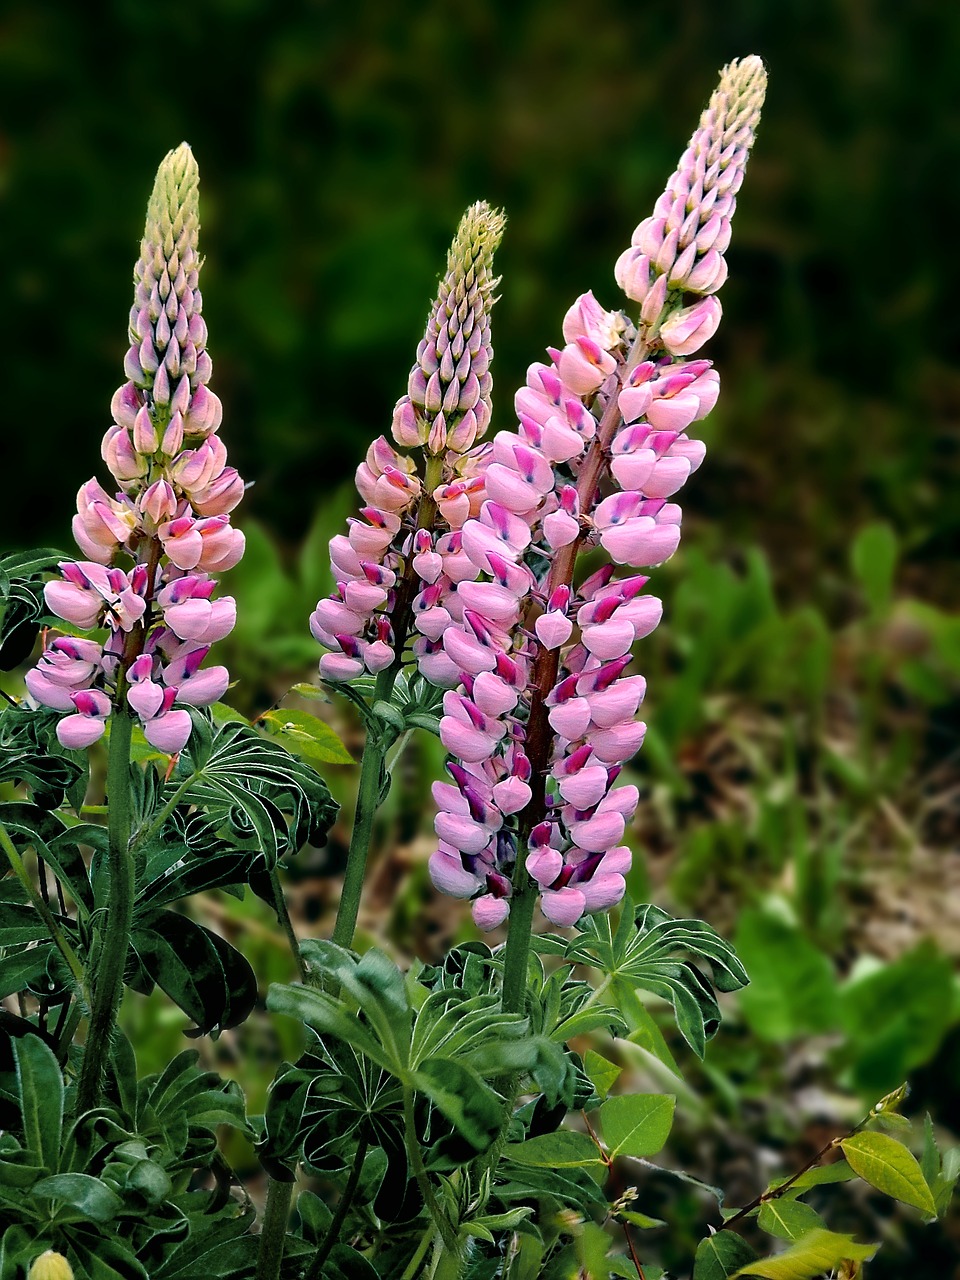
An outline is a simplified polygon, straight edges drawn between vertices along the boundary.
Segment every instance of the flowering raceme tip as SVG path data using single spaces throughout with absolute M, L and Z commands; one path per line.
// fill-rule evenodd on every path
M 459 532 L 467 518 L 478 513 L 484 498 L 483 471 L 489 447 L 481 442 L 491 420 L 491 365 L 490 314 L 498 281 L 492 275 L 492 259 L 503 232 L 504 216 L 481 202 L 469 208 L 460 222 L 404 395 L 395 408 L 391 434 L 401 449 L 423 452 L 422 474 L 413 453 L 401 453 L 382 436 L 373 442 L 356 474 L 357 489 L 364 503 L 359 518 L 350 520 L 348 534 L 335 536 L 330 543 L 331 564 L 337 587 L 332 596 L 319 602 L 309 621 L 313 636 L 330 651 L 320 659 L 320 676 L 333 682 L 389 669 L 401 656 L 410 626 L 410 609 L 416 598 L 420 633 L 414 647 L 425 675 L 457 676 L 431 632 L 447 617 L 442 605 L 464 563 Z
M 532 364 L 515 400 L 518 428 L 496 434 L 477 468 L 479 502 L 445 539 L 436 580 L 422 590 L 413 605 L 422 671 L 447 687 L 440 735 L 451 756 L 450 781 L 434 784 L 439 845 L 429 864 L 437 888 L 472 900 L 474 918 L 484 930 L 503 922 L 517 893 L 535 884 L 544 914 L 557 925 L 573 925 L 583 913 L 609 908 L 623 896 L 631 855 L 623 837 L 639 799 L 634 785 L 615 786 L 624 765 L 641 746 L 646 728 L 636 717 L 646 691 L 643 676 L 629 673 L 632 645 L 659 625 L 662 604 L 646 592 L 647 574 L 638 572 L 670 558 L 680 541 L 681 509 L 673 498 L 704 457 L 704 445 L 687 432 L 715 406 L 719 379 L 708 360 L 693 357 L 716 330 L 722 310 L 715 294 L 725 280 L 730 224 L 763 100 L 766 72 L 755 56 L 726 66 L 701 122 L 651 217 L 642 221 L 616 265 L 616 281 L 640 310 L 635 320 L 620 311 L 606 311 L 590 292 L 577 299 L 563 320 L 563 348 L 549 350 L 549 362 Z M 610 560 L 577 586 L 575 572 L 579 551 L 599 544 Z
M 150 744 L 171 755 L 183 749 L 192 728 L 187 706 L 209 705 L 224 695 L 230 677 L 223 666 L 199 670 L 211 644 L 229 633 L 237 616 L 232 598 L 213 599 L 215 574 L 236 565 L 243 553 L 244 535 L 231 526 L 230 513 L 242 497 L 244 484 L 234 468 L 227 466 L 225 448 L 217 432 L 223 415 L 219 399 L 207 387 L 212 371 L 199 287 L 198 169 L 190 148 L 182 143 L 160 165 L 149 204 L 141 250 L 134 272 L 135 295 L 129 322 L 130 345 L 124 364 L 127 380 L 112 398 L 113 424 L 105 434 L 101 454 L 118 486 L 112 494 L 93 478 L 80 488 L 73 534 L 87 561 L 61 563 L 61 578 L 46 584 L 45 597 L 50 610 L 78 629 L 106 628 L 106 640 L 55 638 L 25 680 L 34 701 L 66 713 L 56 731 L 65 747 L 86 747 L 102 736 L 110 711 L 122 701 L 137 714 Z

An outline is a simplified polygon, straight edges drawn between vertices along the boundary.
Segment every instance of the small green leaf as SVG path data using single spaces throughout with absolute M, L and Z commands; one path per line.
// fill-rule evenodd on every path
M 904 1145 L 885 1134 L 865 1131 L 844 1140 L 840 1145 L 852 1169 L 865 1181 L 875 1188 L 897 1200 L 918 1209 L 926 1216 L 936 1217 L 936 1206 L 918 1161 Z
M 603 1163 L 596 1145 L 586 1134 L 565 1130 L 560 1130 L 554 1133 L 538 1136 L 521 1143 L 507 1145 L 504 1150 L 505 1157 L 518 1164 L 544 1168 L 576 1168 L 601 1167 Z
M 815 1186 L 828 1185 L 852 1180 L 857 1176 L 845 1160 L 839 1160 L 827 1165 L 818 1166 L 807 1171 L 794 1181 L 784 1194 L 792 1198 L 801 1194 Z
M 610 1098 L 600 1106 L 599 1113 L 605 1139 L 611 1156 L 621 1155 L 643 1157 L 654 1155 L 662 1149 L 672 1127 L 676 1098 L 670 1095 L 633 1094 Z
M 353 764 L 354 760 L 336 733 L 325 722 L 306 712 L 282 709 L 266 712 L 261 718 L 291 750 L 312 762 L 338 764 Z
M 763 1231 L 778 1238 L 793 1242 L 799 1239 L 811 1231 L 825 1226 L 819 1214 L 810 1206 L 798 1200 L 778 1199 L 767 1201 L 761 1206 L 758 1218 L 758 1224 Z
M 29 1193 L 32 1197 L 57 1200 L 76 1209 L 85 1216 L 97 1222 L 109 1222 L 124 1208 L 119 1196 L 98 1178 L 83 1173 L 63 1173 L 36 1182 Z
M 605 1098 L 622 1071 L 622 1068 L 617 1066 L 592 1049 L 588 1050 L 584 1059 L 584 1069 L 599 1096 Z
M 52 1171 L 59 1168 L 63 1107 L 63 1084 L 60 1070 L 52 1050 L 36 1035 L 27 1035 L 11 1040 L 16 1068 L 25 1147 L 38 1155 L 44 1167 Z
M 697 1248 L 692 1280 L 724 1280 L 746 1264 L 756 1259 L 757 1255 L 754 1249 L 735 1232 L 721 1230 L 702 1240 Z
M 837 1268 L 844 1260 L 865 1261 L 872 1257 L 878 1245 L 860 1245 L 849 1235 L 819 1229 L 809 1233 L 784 1252 L 774 1256 L 745 1264 L 733 1276 L 761 1276 L 768 1280 L 811 1280 Z

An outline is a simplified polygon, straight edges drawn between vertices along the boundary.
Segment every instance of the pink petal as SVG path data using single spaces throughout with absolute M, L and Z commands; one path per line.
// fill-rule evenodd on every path
M 184 710 L 175 710 L 148 721 L 144 726 L 144 733 L 147 740 L 160 751 L 170 755 L 179 753 L 187 743 L 192 729 L 192 723 L 189 713 Z
M 563 857 L 558 851 L 549 847 L 542 847 L 529 853 L 525 862 L 526 871 L 542 886 L 547 887 L 555 881 L 563 869 Z
M 58 723 L 56 731 L 59 742 L 68 749 L 82 749 L 91 745 L 104 735 L 106 720 L 81 714 L 74 714 L 65 717 Z
M 436 888 L 452 896 L 463 898 L 470 897 L 476 890 L 480 882 L 479 878 L 465 869 L 459 856 L 438 848 L 430 857 L 428 864 L 430 878 Z
M 570 824 L 570 835 L 579 847 L 589 852 L 603 852 L 616 846 L 623 837 L 625 829 L 625 822 L 623 816 L 615 811 L 610 813 L 599 813 L 588 819 Z
M 478 898 L 472 903 L 471 910 L 476 924 L 482 931 L 489 931 L 499 926 L 508 917 L 510 910 L 510 903 L 508 897 L 499 898 L 492 894 L 487 894 Z
M 578 889 L 568 886 L 555 891 L 545 890 L 541 897 L 541 909 L 545 917 L 558 926 L 564 927 L 573 926 L 586 910 L 586 899 L 584 893 Z

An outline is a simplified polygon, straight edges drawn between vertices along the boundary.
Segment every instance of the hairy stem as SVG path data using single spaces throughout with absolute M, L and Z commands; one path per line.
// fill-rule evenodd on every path
M 286 1233 L 295 1183 L 277 1180 L 271 1177 L 268 1182 L 268 1191 L 261 1231 L 256 1273 L 256 1280 L 278 1280 L 284 1253 Z
M 536 886 L 524 868 L 522 853 L 518 852 L 514 876 L 508 936 L 504 951 L 501 1006 L 504 1013 L 523 1014 L 533 916 L 537 897 Z
M 420 1241 L 414 1254 L 399 1280 L 414 1280 L 419 1273 L 431 1244 L 438 1236 L 437 1229 L 431 1220 Z
M 440 1234 L 443 1245 L 447 1250 L 458 1252 L 458 1241 L 453 1228 L 437 1199 L 422 1158 L 419 1138 L 416 1132 L 414 1113 L 414 1091 L 411 1085 L 403 1084 L 404 1135 L 408 1158 L 413 1169 L 425 1205 Z
M 309 977 L 308 969 L 301 952 L 299 939 L 294 929 L 287 905 L 283 889 L 279 879 L 278 869 L 275 865 L 269 873 L 276 912 L 291 952 L 296 962 L 301 983 L 307 984 Z
M 364 879 L 376 815 L 380 802 L 381 786 L 386 750 L 382 736 L 369 728 L 363 754 L 354 821 L 343 884 L 331 941 L 349 949 L 352 943 L 356 926 Z M 374 701 L 389 700 L 399 670 L 392 666 L 378 675 L 374 693 Z
M 368 1140 L 365 1134 L 359 1140 L 350 1176 L 342 1194 L 325 1236 L 302 1280 L 321 1280 L 323 1266 L 333 1247 L 337 1242 L 341 1228 L 348 1213 L 361 1178 L 364 1160 L 368 1147 Z
M 111 722 L 107 778 L 108 808 L 108 837 L 109 893 L 101 948 L 97 960 L 95 979 L 89 975 L 92 991 L 91 1010 L 77 1090 L 77 1110 L 80 1114 L 98 1105 L 112 1037 L 123 992 L 126 961 L 132 923 L 135 882 L 133 859 L 130 850 L 131 805 L 129 767 L 132 721 L 125 705 L 121 687 Z

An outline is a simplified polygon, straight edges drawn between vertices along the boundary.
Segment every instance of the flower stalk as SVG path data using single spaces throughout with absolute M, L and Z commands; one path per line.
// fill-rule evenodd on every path
M 729 65 L 651 218 L 643 220 L 616 266 L 615 277 L 640 314 L 605 310 L 590 292 L 577 299 L 563 320 L 564 348 L 548 350 L 549 363 L 533 364 L 515 400 L 519 429 L 495 436 L 483 473 L 485 500 L 460 530 L 460 548 L 467 561 L 450 596 L 441 644 L 456 673 L 445 695 L 440 737 L 451 754 L 450 781 L 434 784 L 439 845 L 430 862 L 431 877 L 440 889 L 472 900 L 473 917 L 483 930 L 510 920 L 503 995 L 513 1006 L 532 923 L 526 893 L 533 883 L 545 916 L 556 925 L 571 926 L 585 913 L 607 909 L 622 898 L 632 854 L 622 838 L 640 797 L 635 786 L 614 786 L 624 765 L 640 747 L 646 727 L 635 718 L 646 689 L 643 677 L 627 673 L 634 644 L 658 626 L 661 602 L 645 593 L 646 575 L 619 576 L 618 566 L 642 569 L 664 563 L 679 544 L 681 509 L 671 499 L 704 457 L 704 445 L 686 432 L 712 410 L 720 383 L 708 360 L 690 359 L 717 328 L 732 214 L 762 105 L 766 75 L 758 58 Z M 575 573 L 580 552 L 599 544 L 609 561 L 578 586 Z
M 88 748 L 111 728 L 108 763 L 108 905 L 101 928 L 96 966 L 87 966 L 92 1005 L 77 1094 L 81 1110 L 97 1106 L 123 987 L 135 892 L 131 831 L 130 750 L 135 719 L 152 747 L 174 757 L 185 747 L 193 728 L 189 708 L 209 706 L 221 698 L 230 680 L 226 667 L 201 667 L 212 644 L 229 633 L 237 615 L 233 599 L 214 599 L 215 574 L 236 564 L 244 551 L 244 535 L 231 527 L 230 516 L 245 489 L 217 433 L 223 413 L 219 400 L 207 387 L 212 371 L 200 290 L 198 169 L 190 148 L 183 143 L 161 162 L 148 205 L 140 255 L 135 267 L 124 383 L 112 398 L 113 421 L 100 450 L 116 484 L 112 495 L 93 478 L 80 488 L 72 533 L 87 561 L 62 561 L 59 578 L 45 584 L 46 605 L 73 628 L 107 630 L 106 642 L 66 635 L 53 639 L 24 681 L 33 701 L 64 713 L 57 726 L 58 741 L 70 749 Z
M 449 251 L 447 265 L 407 387 L 394 412 L 393 439 L 412 454 L 401 455 L 382 437 L 374 442 L 356 476 L 364 520 L 351 520 L 349 534 L 336 536 L 330 543 L 331 565 L 338 584 L 333 596 L 319 602 L 310 620 L 312 635 L 329 650 L 320 660 L 320 676 L 335 685 L 367 673 L 376 675 L 372 704 L 391 701 L 398 676 L 408 661 L 406 645 L 417 621 L 424 590 L 429 589 L 438 600 L 445 589 L 443 553 L 455 539 L 455 530 L 477 506 L 483 486 L 477 477 L 486 449 L 476 443 L 489 425 L 492 351 L 489 314 L 497 281 L 491 276 L 492 259 L 503 229 L 503 216 L 479 203 L 466 212 Z M 389 749 L 395 737 L 368 726 L 345 876 L 332 937 L 340 946 L 352 945 Z M 441 647 L 419 631 L 413 650 L 428 679 L 437 664 L 450 667 Z M 423 455 L 422 476 L 415 456 Z

